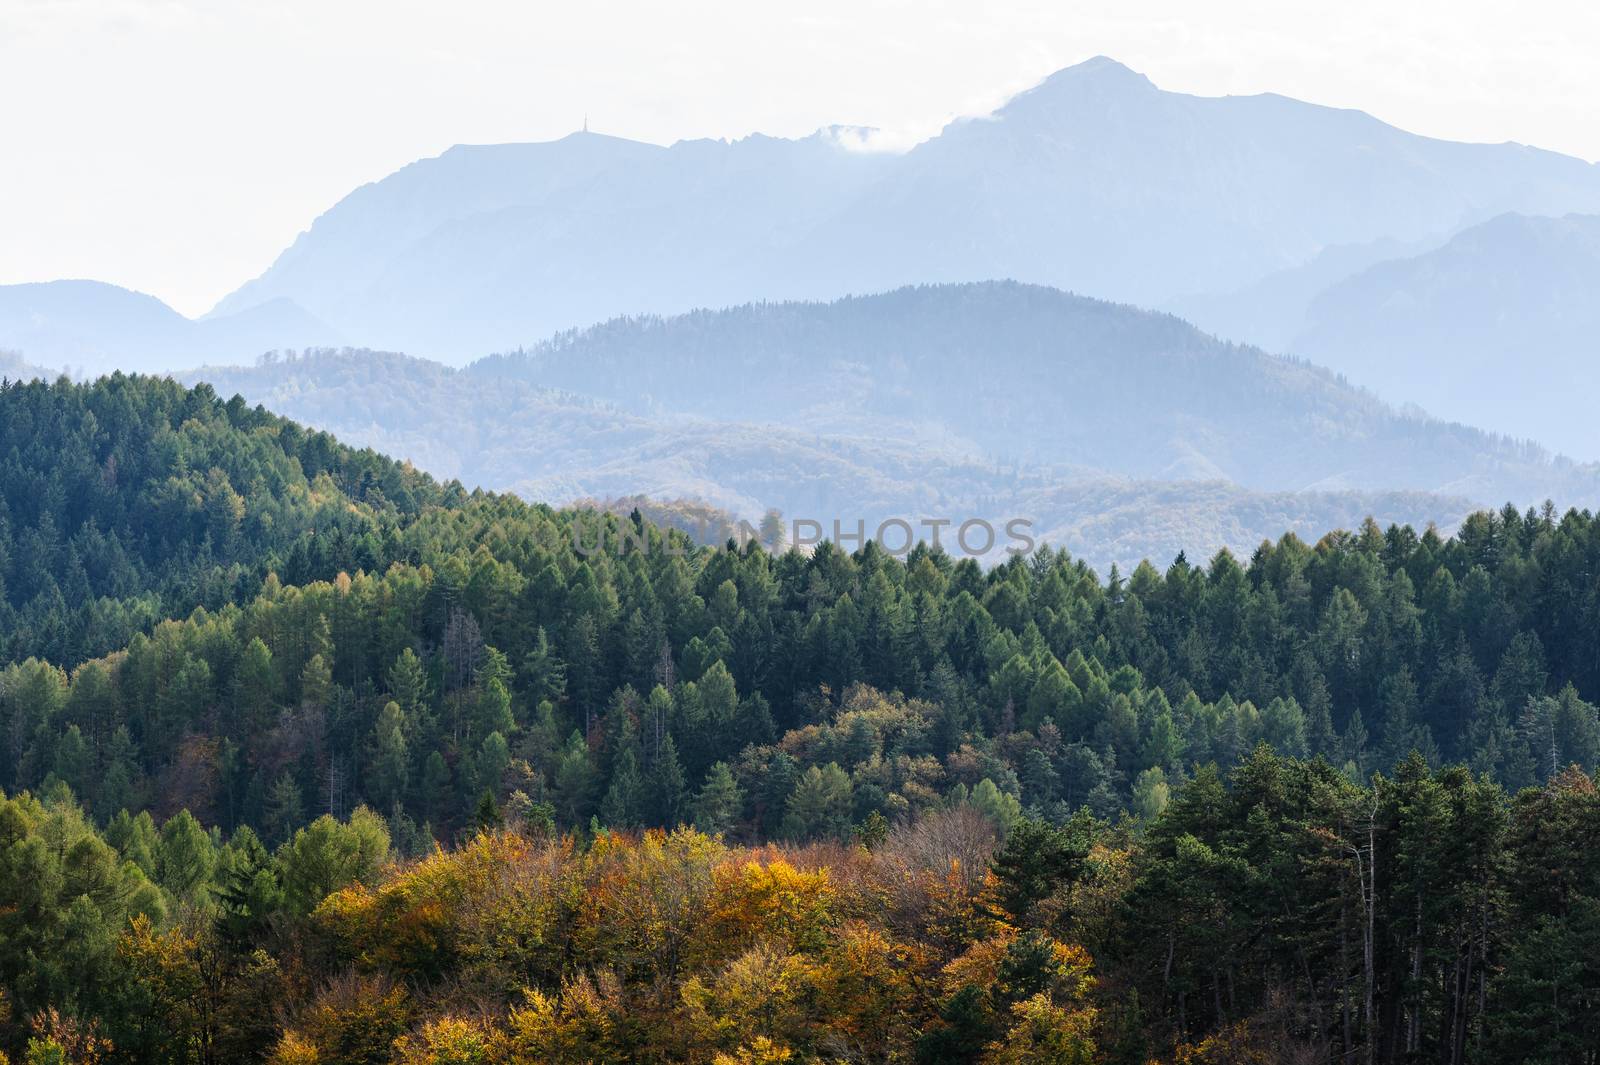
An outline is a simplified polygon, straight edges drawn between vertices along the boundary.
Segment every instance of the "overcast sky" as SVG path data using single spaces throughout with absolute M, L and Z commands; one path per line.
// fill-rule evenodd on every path
M 551 139 L 589 122 L 594 130 L 662 143 L 686 137 L 735 137 L 754 131 L 797 136 L 829 123 L 874 124 L 908 140 L 931 134 L 954 115 L 984 112 L 1054 70 L 1100 53 L 1122 60 L 1165 88 L 1209 95 L 1274 91 L 1320 103 L 1361 108 L 1408 130 L 1455 139 L 1531 143 L 1595 160 L 1600 151 L 1600 4 L 1469 0 L 1320 4 L 1291 0 L 1105 0 L 1096 3 L 912 0 L 594 0 L 427 3 L 399 0 L 0 0 L 0 283 L 87 276 L 147 291 L 194 315 L 265 267 L 314 217 L 354 187 L 456 143 Z

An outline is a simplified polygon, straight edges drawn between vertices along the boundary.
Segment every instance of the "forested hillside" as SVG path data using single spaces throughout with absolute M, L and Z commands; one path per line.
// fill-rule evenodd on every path
M 66 799 L 0 798 L 1 971 L 13 1020 L 5 1029 L 30 1063 L 115 1061 L 531 1065 L 646 1063 L 916 1062 L 920 1065 L 1246 1065 L 1338 1059 L 1587 1065 L 1599 1043 L 1596 960 L 1600 947 L 1600 867 L 1590 842 L 1600 829 L 1600 792 L 1578 769 L 1516 797 L 1458 770 L 1432 772 L 1416 757 L 1365 787 L 1318 763 L 1279 759 L 1262 747 L 1224 781 L 1205 769 L 1157 814 L 1113 827 L 1082 814 L 1060 825 L 950 806 L 891 829 L 869 823 L 853 843 L 741 847 L 691 830 L 553 837 L 541 822 L 485 808 L 478 834 L 455 849 L 397 863 L 382 821 L 364 808 L 343 822 L 324 815 L 272 854 L 248 827 L 221 842 L 185 813 L 164 823 L 121 817 L 98 833 Z
M 1482 512 L 1450 540 L 1394 525 L 1263 544 L 1244 564 L 1227 555 L 1102 575 L 1050 548 L 990 569 L 921 545 L 902 560 L 875 546 L 770 555 L 757 546 L 705 548 L 632 519 L 443 488 L 386 460 L 210 393 L 151 378 L 112 378 L 99 383 L 14 386 L 6 390 L 6 607 L 17 616 L 0 725 L 11 751 L 0 785 L 36 788 L 62 778 L 102 817 L 126 804 L 207 809 L 223 824 L 262 823 L 275 789 L 309 807 L 399 809 L 445 833 L 466 822 L 484 789 L 503 793 L 508 767 L 529 763 L 518 788 L 555 805 L 561 824 L 581 825 L 605 803 L 626 823 L 671 823 L 678 799 L 651 791 L 661 773 L 692 793 L 713 764 L 726 763 L 750 795 L 778 792 L 740 820 L 757 837 L 781 831 L 786 767 L 902 765 L 860 793 L 853 814 L 914 810 L 924 771 L 933 795 L 986 780 L 1037 808 L 1089 799 L 1106 815 L 1131 802 L 1141 772 L 1181 778 L 1194 763 L 1233 764 L 1260 739 L 1289 755 L 1321 755 L 1361 777 L 1417 748 L 1524 786 L 1572 761 L 1593 762 L 1592 700 L 1600 693 L 1600 523 L 1584 512 Z M 838 724 L 850 693 L 884 707 L 841 748 L 788 734 Z M 635 782 L 612 761 L 634 743 Z M 978 762 L 956 772 L 945 760 L 970 747 Z M 130 788 L 107 801 L 97 793 L 114 776 Z M 132 629 L 107 658 L 96 642 Z
M 633 517 L 553 509 L 447 488 L 278 418 L 161 380 L 116 379 L 6 389 L 7 602 L 23 616 L 54 617 L 55 661 L 13 654 L 0 679 L 0 959 L 6 1044 L 69 1047 L 68 1060 L 485 1061 L 1129 1061 L 1267 1061 L 1284 1042 L 1489 1061 L 1535 1031 L 1559 1062 L 1588 1061 L 1600 875 L 1584 848 L 1600 814 L 1590 776 L 1600 761 L 1600 522 L 1586 512 L 1482 512 L 1449 539 L 1399 526 L 1266 542 L 1252 555 L 1102 574 L 1050 549 L 990 569 L 921 547 L 901 561 L 872 546 L 770 555 L 758 546 L 703 548 Z M 94 593 L 144 597 L 125 647 L 101 655 Z M 204 610 L 163 605 L 192 589 L 214 590 Z
M 1182 550 L 1208 556 L 1226 545 L 1244 553 L 1290 529 L 1313 540 L 1328 528 L 1358 524 L 1365 517 L 1452 529 L 1475 507 L 1467 497 L 1421 491 L 1253 491 L 1218 480 L 1145 481 L 1074 465 L 1046 465 L 991 458 L 942 427 L 847 413 L 826 432 L 828 412 L 817 413 L 819 423 L 787 425 L 650 414 L 498 373 L 486 377 L 395 354 L 345 350 L 275 358 L 249 368 L 205 368 L 186 375 L 361 444 L 406 457 L 438 477 L 561 505 L 638 495 L 688 506 L 708 505 L 755 524 L 769 509 L 849 528 L 893 518 L 987 515 L 998 525 L 1016 516 L 1028 517 L 1040 539 L 1067 547 L 1102 570 L 1116 561 L 1127 570 L 1144 558 L 1170 559 Z M 1467 431 L 1487 452 L 1472 456 L 1473 464 L 1495 466 L 1491 438 Z M 1291 432 L 1315 434 L 1316 422 L 1297 424 Z M 1538 455 L 1531 467 L 1541 475 L 1552 471 Z M 706 389 L 715 392 L 719 375 L 707 375 Z
M 237 400 L 224 404 L 206 385 L 190 390 L 170 381 L 118 375 L 89 384 L 8 381 L 0 390 L 0 654 L 8 661 L 39 654 L 68 666 L 117 649 L 157 621 L 255 596 L 268 572 L 292 582 L 332 577 L 341 570 L 382 570 L 393 557 L 392 530 L 446 495 L 433 481 L 371 451 L 357 451 Z

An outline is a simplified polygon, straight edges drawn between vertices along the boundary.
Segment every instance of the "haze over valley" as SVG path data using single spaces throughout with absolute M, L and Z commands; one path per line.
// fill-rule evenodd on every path
M 91 375 L 113 370 L 178 373 L 418 463 L 435 474 L 556 503 L 638 494 L 698 500 L 750 520 L 770 509 L 844 521 L 1015 513 L 1098 566 L 1228 548 L 1244 554 L 1276 530 L 1348 524 L 1363 514 L 1449 530 L 1472 505 L 1594 506 L 1600 446 L 1582 394 L 1561 384 L 1593 355 L 1599 167 L 1535 148 L 1431 141 L 1364 115 L 1272 96 L 1208 98 L 1168 92 L 1104 56 L 1063 70 L 987 114 L 958 120 L 908 151 L 875 150 L 870 130 L 834 126 L 797 140 L 760 136 L 659 146 L 584 131 L 547 144 L 460 146 L 355 190 L 317 219 L 266 271 L 193 321 L 147 296 L 84 280 L 0 287 L 0 344 L 35 364 Z M 263 351 L 343 352 L 255 365 Z M 1209 339 L 1185 323 L 1135 308 L 1170 308 L 1222 339 Z

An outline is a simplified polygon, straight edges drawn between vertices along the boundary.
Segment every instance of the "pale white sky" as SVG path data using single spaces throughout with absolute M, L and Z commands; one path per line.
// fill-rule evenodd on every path
M 1269 91 L 1368 111 L 1408 130 L 1455 139 L 1523 142 L 1600 159 L 1600 6 L 1589 0 L 1404 0 L 1310 3 L 1297 0 L 1106 0 L 1094 3 L 924 0 L 495 0 L 0 0 L 0 283 L 87 276 L 147 291 L 194 315 L 263 269 L 314 217 L 356 186 L 455 143 L 551 139 L 579 127 L 662 143 L 697 136 L 799 135 L 833 122 L 875 125 L 909 138 L 928 135 L 956 114 L 981 113 L 1054 70 L 1100 53 L 1116 57 L 1169 89 L 1212 95 Z

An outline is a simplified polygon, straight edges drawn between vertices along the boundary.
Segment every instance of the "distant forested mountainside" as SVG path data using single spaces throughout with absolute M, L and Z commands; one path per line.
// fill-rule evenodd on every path
M 396 557 L 392 532 L 425 506 L 447 496 L 431 479 L 371 451 L 358 451 L 236 399 L 225 404 L 206 385 L 190 390 L 169 380 L 117 375 L 88 385 L 14 381 L 0 388 L 0 656 L 12 660 L 39 654 L 68 666 L 115 650 L 156 622 L 253 596 L 271 571 L 292 582 L 330 578 L 345 568 L 381 571 Z
M 711 506 L 731 522 L 757 523 L 770 508 L 782 511 L 788 523 L 803 517 L 852 531 L 864 522 L 869 533 L 887 518 L 984 518 L 999 527 L 1015 516 L 1029 517 L 1038 540 L 1069 548 L 1102 570 L 1114 562 L 1129 568 L 1144 558 L 1169 559 L 1184 549 L 1206 556 L 1226 546 L 1243 552 L 1290 529 L 1313 539 L 1329 527 L 1352 526 L 1371 514 L 1382 521 L 1455 528 L 1474 505 L 1467 497 L 1419 491 L 1250 491 L 1222 481 L 1142 481 L 1077 466 L 1030 464 L 984 457 L 979 448 L 939 429 L 853 416 L 833 430 L 633 412 L 618 405 L 501 376 L 488 379 L 384 352 L 314 352 L 249 368 L 207 368 L 188 374 L 361 444 L 408 458 L 436 475 L 559 505 L 637 495 L 691 507 Z
M 563 336 L 530 351 L 485 359 L 461 371 L 402 356 L 356 351 L 310 353 L 243 368 L 207 368 L 185 375 L 391 454 L 406 456 L 436 475 L 556 503 L 632 495 L 699 500 L 753 523 L 774 507 L 787 515 L 875 527 L 883 518 L 1030 518 L 1038 535 L 1100 567 L 1229 547 L 1243 553 L 1289 529 L 1311 538 L 1364 518 L 1453 529 L 1474 506 L 1505 500 L 1587 506 L 1600 500 L 1600 467 L 1577 465 L 1527 444 L 1397 411 L 1325 370 L 1212 339 L 1175 318 L 1026 285 L 987 283 L 919 288 L 825 304 L 762 304 L 664 319 L 622 319 Z
M 268 270 L 221 302 L 215 313 L 228 314 L 287 298 L 358 343 L 456 363 L 622 314 L 667 314 L 758 299 L 826 299 L 920 283 L 1012 278 L 1155 307 L 1191 293 L 1225 292 L 1310 261 L 1332 247 L 1442 240 L 1463 227 L 1510 210 L 1541 215 L 1600 211 L 1600 167 L 1519 145 L 1462 145 L 1405 133 L 1360 112 L 1325 108 L 1274 95 L 1206 99 L 1158 89 L 1144 77 L 1103 56 L 1059 72 L 987 116 L 961 119 L 904 154 L 862 150 L 870 131 L 834 128 L 794 141 L 756 135 L 732 142 L 697 140 L 661 147 L 584 132 L 551 143 L 459 146 L 355 190 L 317 219 Z
M 1600 459 L 1600 429 L 1594 416 L 1596 368 L 1600 353 L 1600 215 L 1547 218 L 1507 215 L 1463 232 L 1425 255 L 1379 263 L 1326 289 L 1312 301 L 1290 349 L 1372 385 L 1387 396 L 1420 404 L 1438 415 L 1528 435 L 1581 459 Z
M 1136 478 L 1224 479 L 1255 489 L 1418 489 L 1527 501 L 1577 493 L 1576 503 L 1600 499 L 1600 465 L 1580 469 L 1531 447 L 1465 427 L 1408 416 L 1323 369 L 1211 338 L 1178 319 L 1036 286 L 987 283 L 920 287 L 827 303 L 765 303 L 663 319 L 621 319 L 562 336 L 526 353 L 481 360 L 466 371 L 473 376 L 514 378 L 606 399 L 640 412 L 661 411 L 718 419 L 771 422 L 814 431 L 876 424 L 889 434 L 915 425 L 923 438 L 952 437 L 990 455 L 1048 465 L 1076 465 Z
M 341 343 L 341 335 L 286 299 L 270 300 L 239 312 L 194 322 L 152 296 L 96 281 L 62 280 L 0 286 L 0 348 L 14 349 L 32 363 L 88 378 L 114 372 L 165 372 L 206 362 L 247 362 L 273 349 Z
M 1555 450 L 1589 462 L 1600 456 L 1600 446 L 1586 384 L 1600 349 L 1600 312 L 1593 294 L 1600 289 L 1600 215 L 1535 216 L 1507 213 L 1443 239 L 1408 243 L 1393 241 L 1329 249 L 1313 261 L 1233 292 L 1197 294 L 1171 303 L 1172 309 L 1207 330 L 1277 352 L 1292 352 L 1353 378 L 1395 403 L 1422 408 L 1434 415 L 1541 441 Z
M 1252 553 L 1099 574 L 1047 548 L 990 569 L 922 546 L 901 560 L 874 546 L 771 554 L 757 545 L 701 547 L 636 515 L 555 509 L 447 486 L 201 387 L 123 377 L 6 388 L 5 524 L 7 611 L 21 577 L 52 602 L 100 571 L 76 558 L 127 558 L 125 582 L 177 591 L 228 574 L 216 604 L 137 630 L 120 650 L 84 659 L 11 658 L 0 674 L 0 1018 L 2 1049 L 109 1044 L 104 1060 L 208 1060 L 267 1054 L 277 1063 L 338 1060 L 359 1032 L 371 1060 L 432 1061 L 465 1045 L 486 1062 L 680 1054 L 679 1060 L 770 1060 L 847 1045 L 903 1060 L 1039 1061 L 1039 1042 L 1118 1060 L 1267 1061 L 1271 1046 L 1382 1047 L 1375 1061 L 1543 1034 L 1592 1047 L 1588 983 L 1600 886 L 1586 853 L 1600 753 L 1600 520 L 1585 511 L 1480 511 L 1453 537 L 1370 523 L 1309 542 L 1288 534 Z M 69 650 L 97 614 L 45 609 Z

